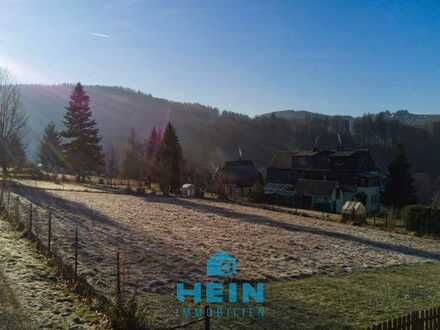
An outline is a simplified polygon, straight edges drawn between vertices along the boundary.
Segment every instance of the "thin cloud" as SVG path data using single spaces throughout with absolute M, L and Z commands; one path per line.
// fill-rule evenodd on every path
M 106 34 L 93 32 L 89 32 L 89 35 L 100 38 L 110 38 L 110 35 Z

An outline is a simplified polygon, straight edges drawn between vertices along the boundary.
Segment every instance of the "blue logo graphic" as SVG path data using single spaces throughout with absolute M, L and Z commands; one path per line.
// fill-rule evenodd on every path
M 233 277 L 237 271 L 236 267 L 237 263 L 237 259 L 234 257 L 223 251 L 219 251 L 208 258 L 207 265 L 206 270 L 207 268 L 206 275 L 209 277 L 217 276 L 226 277 Z
M 219 251 L 210 256 L 207 261 L 206 268 L 206 277 L 218 277 L 213 281 L 208 281 L 202 284 L 202 282 L 195 282 L 192 286 L 185 285 L 185 283 L 179 281 L 176 286 L 176 296 L 177 300 L 184 303 L 188 297 L 195 303 L 198 304 L 202 302 L 202 295 L 205 302 L 211 304 L 220 304 L 225 302 L 248 304 L 252 301 L 258 304 L 264 303 L 264 282 L 258 282 L 254 283 L 248 282 L 235 282 L 230 280 L 237 272 L 237 259 L 231 255 L 224 251 Z M 220 280 L 224 277 L 224 281 Z

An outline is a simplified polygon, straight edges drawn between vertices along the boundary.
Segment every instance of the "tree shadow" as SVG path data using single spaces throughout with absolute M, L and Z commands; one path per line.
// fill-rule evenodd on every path
M 292 224 L 271 219 L 260 215 L 243 213 L 239 212 L 219 206 L 199 204 L 199 203 L 186 199 L 170 197 L 166 198 L 162 197 L 148 197 L 147 200 L 161 203 L 177 205 L 204 213 L 215 213 L 227 218 L 238 221 L 254 224 L 258 224 L 280 228 L 293 232 L 300 232 L 328 237 L 336 239 L 369 246 L 374 248 L 402 254 L 429 259 L 436 261 L 440 261 L 440 253 L 428 251 L 416 248 L 373 240 L 352 235 L 324 229 L 310 227 L 298 224 Z
M 112 226 L 120 230 L 127 229 L 124 225 L 115 221 L 107 216 L 95 210 L 89 208 L 81 203 L 68 200 L 41 189 L 34 189 L 31 187 L 27 187 L 17 184 L 11 185 L 11 191 L 27 199 L 37 205 L 52 210 L 54 214 L 66 218 L 71 218 L 70 221 L 77 221 L 80 227 L 81 225 L 81 218 L 91 219 L 98 222 L 99 224 Z M 60 210 L 69 214 L 70 215 L 63 214 L 59 212 Z
M 73 243 L 75 224 L 80 228 L 79 236 L 80 242 L 80 256 L 89 262 L 93 261 L 100 262 L 105 259 L 112 258 L 117 249 L 130 260 L 131 272 L 140 274 L 135 280 L 142 284 L 147 278 L 152 281 L 152 274 L 142 275 L 141 271 L 153 271 L 164 276 L 168 279 L 191 280 L 185 270 L 200 269 L 201 262 L 194 261 L 191 255 L 182 255 L 176 247 L 151 232 L 140 230 L 117 218 L 112 218 L 79 202 L 72 201 L 40 189 L 34 189 L 19 185 L 11 186 L 11 191 L 23 198 L 33 202 L 37 206 L 50 207 L 54 215 L 52 225 L 59 222 L 63 228 L 53 229 L 53 238 L 57 237 L 65 242 Z M 59 248 L 68 252 L 71 247 L 62 243 Z M 96 194 L 84 192 L 80 194 L 88 194 L 92 199 Z M 186 269 L 180 269 L 174 265 L 185 265 Z M 172 267 L 166 263 L 168 259 L 173 261 Z M 108 267 L 102 267 L 106 273 Z M 23 212 L 28 211 L 23 208 Z M 180 275 L 181 271 L 185 274 Z

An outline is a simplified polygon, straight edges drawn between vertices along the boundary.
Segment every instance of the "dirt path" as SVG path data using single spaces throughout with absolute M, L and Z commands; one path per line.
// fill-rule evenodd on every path
M 46 261 L 33 247 L 27 240 L 19 237 L 19 233 L 15 232 L 8 223 L 1 219 L 0 221 L 0 329 L 103 329 L 103 317 L 84 304 L 80 302 L 78 296 L 72 294 L 64 284 L 55 275 L 55 270 L 47 265 Z

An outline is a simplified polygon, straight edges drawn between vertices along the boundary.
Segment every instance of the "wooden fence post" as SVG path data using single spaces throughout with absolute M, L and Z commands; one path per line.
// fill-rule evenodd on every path
M 16 220 L 18 224 L 20 224 L 20 220 L 19 207 L 20 200 L 18 196 L 16 198 L 16 215 L 15 213 L 16 217 Z
M 51 242 L 52 226 L 52 214 L 50 210 L 49 209 L 48 226 L 48 248 L 49 254 L 51 251 Z
M 116 287 L 117 303 L 120 304 L 121 302 L 121 287 L 120 270 L 120 253 L 118 248 L 116 257 L 117 265 L 117 273 L 117 287 Z
M 74 270 L 75 278 L 75 282 L 77 281 L 78 269 L 78 251 L 79 247 L 78 232 L 78 226 L 76 223 L 75 232 L 75 263 Z
M 204 309 L 205 323 L 205 330 L 210 330 L 210 309 L 209 305 L 205 305 Z
M 34 204 L 30 203 L 30 208 L 29 213 L 30 211 L 29 218 L 29 226 L 28 230 L 29 230 L 28 234 L 28 238 L 31 239 L 32 237 L 32 227 L 33 209 L 33 205 Z
M 419 312 L 414 312 L 413 314 L 413 318 L 412 322 L 413 328 L 415 330 L 419 330 L 421 329 L 420 324 Z

